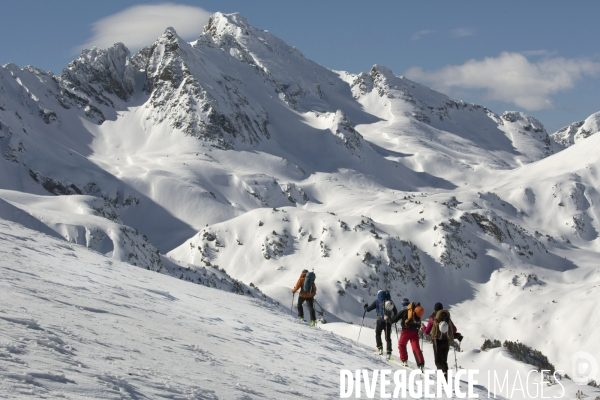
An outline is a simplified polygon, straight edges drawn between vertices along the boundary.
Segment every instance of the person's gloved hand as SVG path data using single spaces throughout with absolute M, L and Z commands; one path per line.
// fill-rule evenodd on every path
M 368 306 L 369 305 L 365 303 L 363 309 L 364 307 L 365 312 L 367 310 Z
M 456 339 L 460 342 L 463 340 L 463 335 L 459 333 L 457 333 L 454 335 Z

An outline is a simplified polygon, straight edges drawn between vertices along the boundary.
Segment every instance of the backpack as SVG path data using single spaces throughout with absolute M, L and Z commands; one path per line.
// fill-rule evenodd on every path
M 312 271 L 305 274 L 304 281 L 303 285 L 301 289 L 301 292 L 312 293 L 314 290 L 314 284 L 316 277 L 315 273 Z
M 452 324 L 449 311 L 445 310 L 439 310 L 435 315 L 431 332 L 431 338 L 440 340 L 444 339 L 454 342 L 454 333 L 452 328 Z
M 378 317 L 386 320 L 392 316 L 393 312 L 386 312 L 385 307 L 387 302 L 391 302 L 393 307 L 393 303 L 391 300 L 391 296 L 387 290 L 380 290 L 377 295 L 377 311 Z
M 408 329 L 419 329 L 421 325 L 421 318 L 424 314 L 424 309 L 419 302 L 411 302 L 405 311 L 405 314 L 401 324 L 402 327 Z

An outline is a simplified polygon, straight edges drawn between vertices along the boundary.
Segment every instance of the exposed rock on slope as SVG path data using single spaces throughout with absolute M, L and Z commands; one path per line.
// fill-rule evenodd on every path
M 563 128 L 551 135 L 552 140 L 560 146 L 564 148 L 568 147 L 600 131 L 600 112 L 593 114 L 584 121 L 575 122 L 568 126 Z

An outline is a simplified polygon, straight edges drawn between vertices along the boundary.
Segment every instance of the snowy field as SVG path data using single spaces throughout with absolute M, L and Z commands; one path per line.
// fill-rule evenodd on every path
M 362 329 L 360 346 L 355 345 L 359 326 L 340 323 L 320 325 L 321 329 L 311 328 L 290 317 L 287 309 L 259 300 L 197 285 L 110 259 L 89 250 L 25 228 L 12 222 L 0 220 L 1 285 L 0 296 L 0 396 L 7 398 L 59 398 L 136 399 L 155 398 L 188 399 L 339 398 L 340 369 L 399 369 L 372 354 L 374 331 L 366 327 Z M 472 350 L 459 353 L 458 364 L 470 368 L 494 365 L 499 368 L 527 370 L 526 366 L 511 359 L 499 349 L 482 354 Z M 425 355 L 428 366 L 433 358 L 429 346 L 425 346 Z M 573 393 L 575 385 L 566 387 Z M 555 385 L 548 393 L 556 393 Z M 482 387 L 477 393 L 487 393 Z
M 2 396 L 29 396 L 44 398 L 160 398 L 325 398 L 338 392 L 339 367 L 364 368 L 384 367 L 383 362 L 365 357 L 364 350 L 353 345 L 351 341 L 298 323 L 279 309 L 262 301 L 188 283 L 108 259 L 78 246 L 74 246 L 2 221 L 0 238 L 2 257 L 2 298 L 0 316 L 2 327 L 0 362 L 2 373 Z

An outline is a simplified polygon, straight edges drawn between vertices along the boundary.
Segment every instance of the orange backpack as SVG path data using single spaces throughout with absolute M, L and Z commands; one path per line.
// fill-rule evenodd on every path
M 424 308 L 417 302 L 413 302 L 408 305 L 406 312 L 406 317 L 402 325 L 408 328 L 419 328 L 421 323 L 421 319 L 425 313 Z

